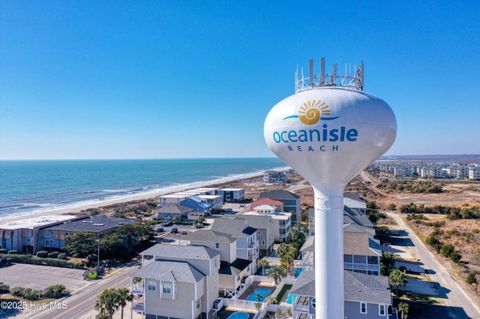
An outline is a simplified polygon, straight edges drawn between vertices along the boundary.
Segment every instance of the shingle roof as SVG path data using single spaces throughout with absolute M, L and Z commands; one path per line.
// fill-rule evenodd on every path
M 192 209 L 188 207 L 183 206 L 176 204 L 167 204 L 167 205 L 160 207 L 157 211 L 157 213 L 161 213 L 178 214 L 182 214 L 187 213 L 192 211 Z
M 373 256 L 377 256 L 381 255 L 382 247 L 379 242 L 372 238 L 368 233 L 362 232 L 352 232 L 344 231 L 344 254 L 353 255 Z M 314 236 L 308 236 L 305 242 L 300 249 L 302 251 L 314 251 L 315 244 L 314 243 Z
M 237 214 L 236 217 L 242 219 L 246 220 L 248 225 L 257 229 L 266 229 L 268 233 L 269 232 L 273 232 L 274 231 L 274 227 L 272 217 L 268 215 L 259 215 Z
M 132 219 L 120 218 L 110 218 L 104 215 L 97 215 L 89 218 L 73 221 L 68 221 L 62 224 L 45 228 L 43 230 L 56 230 L 72 232 L 78 232 L 99 233 L 111 230 L 120 226 L 131 224 L 135 224 L 138 222 Z
M 247 266 L 251 264 L 251 262 L 252 261 L 238 258 L 232 263 L 229 263 L 225 261 L 221 261 L 220 269 L 219 270 L 219 274 L 233 275 L 237 275 L 241 273 Z
M 194 232 L 190 232 L 188 235 L 184 236 L 185 239 L 190 240 L 205 241 L 209 242 L 226 243 L 231 243 L 235 242 L 236 239 L 231 236 L 232 235 L 211 230 L 199 230 Z
M 198 282 L 206 276 L 197 269 L 186 262 L 176 261 L 165 261 L 155 261 L 148 264 L 144 266 L 140 269 L 134 272 L 131 276 L 158 280 L 161 281 L 184 282 Z
M 357 212 L 346 206 L 344 208 L 344 224 L 345 222 L 349 223 L 353 223 L 367 227 L 369 227 L 373 228 L 373 224 L 372 223 L 369 219 L 366 214 Z
M 232 236 L 237 238 L 246 237 L 253 234 L 256 230 L 255 228 L 248 226 L 245 219 L 232 218 L 224 217 L 214 220 L 212 225 L 211 230 L 222 233 L 228 234 Z
M 345 300 L 375 303 L 391 304 L 391 295 L 388 283 L 388 278 L 384 276 L 369 275 L 350 271 L 344 271 L 344 288 Z M 315 280 L 313 271 L 303 271 L 292 287 L 290 293 L 305 296 L 315 296 Z
M 264 192 L 260 194 L 260 198 L 268 198 L 276 200 L 293 200 L 298 199 L 301 197 L 291 192 L 284 190 L 271 190 L 273 191 Z
M 279 201 L 269 198 L 260 198 L 256 200 L 255 200 L 251 203 L 252 207 L 255 206 L 262 205 L 267 204 L 265 205 L 270 205 L 274 206 L 279 205 L 283 205 L 283 203 Z
M 202 246 L 173 245 L 163 244 L 157 244 L 140 253 L 142 255 L 148 255 L 157 256 L 166 259 L 170 258 L 181 259 L 192 259 L 209 260 L 220 254 L 218 252 L 210 248 Z

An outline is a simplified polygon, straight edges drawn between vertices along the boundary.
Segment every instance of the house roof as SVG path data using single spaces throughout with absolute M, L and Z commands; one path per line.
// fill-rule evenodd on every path
M 206 276 L 197 269 L 186 262 L 178 261 L 166 261 L 162 260 L 160 261 L 154 261 L 144 266 L 140 269 L 134 272 L 131 276 L 158 280 L 160 281 L 183 282 L 198 282 Z
M 260 198 L 268 198 L 276 200 L 295 200 L 300 198 L 301 197 L 289 191 L 283 190 L 271 190 L 273 191 L 264 192 L 260 194 Z
M 167 204 L 167 205 L 160 207 L 157 211 L 157 213 L 161 213 L 178 214 L 182 214 L 190 212 L 192 209 L 188 207 L 183 206 L 176 204 Z
M 375 256 L 381 256 L 382 247 L 379 242 L 372 238 L 368 233 L 356 232 L 350 232 L 344 231 L 344 254 L 352 255 Z M 314 236 L 308 236 L 305 242 L 300 249 L 302 251 L 308 251 L 313 252 L 315 245 L 314 240 Z
M 353 223 L 344 223 L 344 231 L 347 232 L 352 232 L 367 233 L 373 236 L 375 235 L 375 231 L 374 228 L 372 228 L 360 225 Z
M 391 294 L 389 289 L 388 278 L 385 276 L 370 275 L 348 271 L 344 271 L 344 296 L 345 300 L 383 304 L 391 304 Z M 290 293 L 305 296 L 315 296 L 315 280 L 313 271 L 303 271 L 295 282 L 291 289 Z
M 237 275 L 241 273 L 247 266 L 251 264 L 251 262 L 252 261 L 239 258 L 237 258 L 234 262 L 230 263 L 229 263 L 225 261 L 221 261 L 219 272 L 219 274 L 232 275 Z
M 97 215 L 88 218 L 74 221 L 66 221 L 65 223 L 45 228 L 45 230 L 51 230 L 73 232 L 99 233 L 111 230 L 124 225 L 132 224 L 136 224 L 138 222 L 132 219 L 120 218 L 110 218 L 104 215 Z
M 201 246 L 174 245 L 162 244 L 157 244 L 140 253 L 142 255 L 150 255 L 155 256 L 166 259 L 172 258 L 177 259 L 192 259 L 209 260 L 220 254 L 216 251 L 207 247 Z
M 344 210 L 344 223 L 353 223 L 367 227 L 369 227 L 373 228 L 373 225 L 366 214 L 364 213 L 359 212 L 352 209 L 345 205 Z
M 275 206 L 282 205 L 284 204 L 280 201 L 274 200 L 270 198 L 261 198 L 254 200 L 251 204 L 252 207 L 262 205 L 268 205 Z
M 271 216 L 269 215 L 262 214 L 260 215 L 256 214 L 252 215 L 248 214 L 237 214 L 236 217 L 242 219 L 246 220 L 248 225 L 254 228 L 259 229 L 264 229 L 268 231 L 266 232 L 273 232 L 274 230 L 273 220 Z
M 247 237 L 251 235 L 257 231 L 255 228 L 248 226 L 246 220 L 242 219 L 234 218 L 227 218 L 223 218 L 215 219 L 212 225 L 211 230 L 219 232 L 228 234 L 236 238 Z
M 224 233 L 211 230 L 200 230 L 193 232 L 191 232 L 183 237 L 188 240 L 204 241 L 208 242 L 227 243 L 229 244 L 235 242 L 236 240 L 234 237 L 229 234 Z

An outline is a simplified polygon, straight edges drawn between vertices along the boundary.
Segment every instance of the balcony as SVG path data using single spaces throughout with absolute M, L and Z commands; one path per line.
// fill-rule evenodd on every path
M 301 297 L 297 298 L 295 302 L 294 301 L 293 310 L 296 312 L 301 312 L 308 313 L 309 309 L 309 302 L 308 298 L 304 296 L 299 296 Z
M 380 268 L 378 264 L 370 264 L 360 263 L 344 262 L 344 269 L 347 270 L 358 271 L 362 271 L 369 272 L 367 271 L 379 272 L 380 270 Z
M 131 288 L 132 294 L 144 294 L 145 289 L 144 286 L 144 280 L 142 279 L 139 281 L 135 282 L 135 280 L 132 280 Z

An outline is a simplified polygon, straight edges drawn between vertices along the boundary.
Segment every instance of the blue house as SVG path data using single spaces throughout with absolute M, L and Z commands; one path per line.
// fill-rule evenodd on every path
M 212 205 L 207 202 L 207 201 L 200 198 L 196 196 L 192 196 L 186 198 L 179 203 L 181 207 L 182 206 L 190 208 L 193 212 L 198 213 L 209 214 L 210 213 L 212 209 Z

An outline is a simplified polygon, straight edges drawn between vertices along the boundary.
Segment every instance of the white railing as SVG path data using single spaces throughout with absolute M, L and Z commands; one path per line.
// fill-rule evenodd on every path
M 258 305 L 259 303 L 260 307 L 264 304 L 262 302 L 248 301 L 250 300 L 235 299 L 221 298 L 224 302 L 225 306 L 230 307 L 240 308 L 243 309 L 257 311 L 257 303 Z
M 379 272 L 380 270 L 380 268 L 378 264 L 370 264 L 362 263 L 348 262 L 344 262 L 344 269 L 348 270 L 352 270 L 371 271 L 375 271 Z

